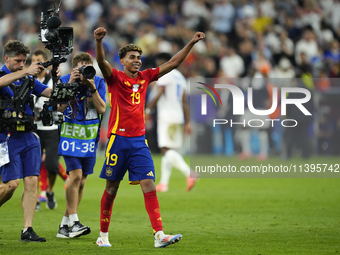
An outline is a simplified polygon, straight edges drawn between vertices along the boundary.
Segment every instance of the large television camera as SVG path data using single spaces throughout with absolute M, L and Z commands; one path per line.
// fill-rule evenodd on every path
M 59 10 L 62 0 L 61 0 L 57 9 L 50 9 L 45 13 L 47 14 L 41 13 L 41 32 L 39 36 L 40 39 L 45 46 L 52 54 L 52 59 L 44 63 L 38 63 L 46 68 L 51 65 L 53 67 L 51 72 L 53 83 L 53 90 L 49 101 L 46 101 L 40 114 L 40 118 L 42 121 L 43 125 L 48 126 L 55 124 L 62 124 L 64 121 L 64 117 L 62 113 L 58 112 L 58 104 L 65 104 L 76 97 L 74 96 L 78 91 L 79 84 L 75 83 L 58 83 L 59 79 L 56 74 L 59 64 L 67 61 L 66 56 L 73 52 L 73 27 L 60 27 L 61 21 L 59 18 Z
M 40 39 L 47 49 L 51 51 L 55 55 L 67 55 L 73 52 L 73 27 L 60 27 L 61 21 L 59 18 L 59 8 L 62 2 L 61 0 L 59 6 L 56 10 L 50 9 L 44 14 L 42 11 L 41 16 L 40 29 L 41 27 Z

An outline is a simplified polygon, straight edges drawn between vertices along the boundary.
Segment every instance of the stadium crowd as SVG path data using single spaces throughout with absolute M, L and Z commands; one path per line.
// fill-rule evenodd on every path
M 202 31 L 207 35 L 204 43 L 198 44 L 179 68 L 185 77 L 226 78 L 240 78 L 250 76 L 256 71 L 264 77 L 277 79 L 277 86 L 288 86 L 291 78 L 316 78 L 305 86 L 315 94 L 316 113 L 312 125 L 314 130 L 310 136 L 315 142 L 315 152 L 329 154 L 339 154 L 340 149 L 335 146 L 339 141 L 340 126 L 339 103 L 331 103 L 327 95 L 331 94 L 340 98 L 340 84 L 337 79 L 340 75 L 340 15 L 340 0 L 289 0 L 285 1 L 271 0 L 166 0 L 162 1 L 146 0 L 64 0 L 59 11 L 63 26 L 72 26 L 74 30 L 74 53 L 87 52 L 94 56 L 95 43 L 93 39 L 93 32 L 96 27 L 102 26 L 106 28 L 108 33 L 103 42 L 107 58 L 113 67 L 122 70 L 117 53 L 120 47 L 129 43 L 135 43 L 143 48 L 143 69 L 156 66 L 154 58 L 158 52 L 176 53 L 188 42 L 195 31 Z M 59 4 L 59 1 L 21 0 L 1 1 L 0 18 L 0 50 L 9 39 L 17 39 L 29 46 L 32 51 L 39 48 L 44 48 L 37 36 L 40 32 L 40 13 Z M 70 62 L 61 66 L 64 74 L 71 70 Z M 1 57 L 0 64 L 4 61 Z

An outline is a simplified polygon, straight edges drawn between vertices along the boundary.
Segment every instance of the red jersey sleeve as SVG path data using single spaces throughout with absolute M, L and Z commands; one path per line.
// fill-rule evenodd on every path
M 145 77 L 146 77 L 149 82 L 150 83 L 154 81 L 157 81 L 158 80 L 159 72 L 159 67 L 155 68 L 151 68 L 147 69 L 142 72 Z
M 105 79 L 106 82 L 108 86 L 115 84 L 114 81 L 116 79 L 118 71 L 114 68 L 112 68 L 112 73 L 110 77 L 106 78 Z

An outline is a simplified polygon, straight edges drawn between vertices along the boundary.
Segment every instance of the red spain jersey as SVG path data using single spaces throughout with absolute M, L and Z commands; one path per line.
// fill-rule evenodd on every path
M 121 136 L 132 137 L 141 136 L 145 134 L 145 116 L 144 109 L 147 87 L 152 81 L 158 80 L 159 68 L 147 69 L 143 71 L 139 71 L 137 78 L 131 78 L 124 73 L 113 68 L 112 75 L 106 79 L 109 94 L 111 110 L 110 114 L 108 128 L 109 126 L 107 137 L 109 138 L 111 134 L 116 134 Z

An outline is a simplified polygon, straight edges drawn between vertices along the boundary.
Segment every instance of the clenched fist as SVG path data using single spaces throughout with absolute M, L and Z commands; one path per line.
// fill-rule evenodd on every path
M 105 36 L 107 32 L 105 28 L 101 27 L 97 28 L 94 32 L 94 35 L 95 39 L 99 41 L 100 40 L 102 40 Z
M 205 39 L 205 34 L 202 32 L 196 32 L 194 36 L 191 41 L 194 43 L 196 43 L 201 40 Z

